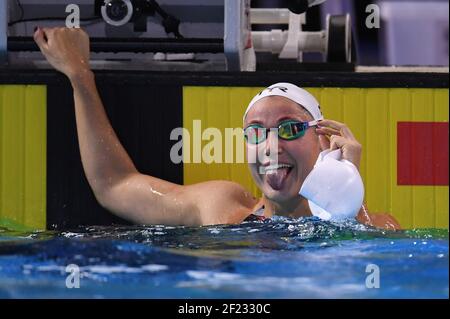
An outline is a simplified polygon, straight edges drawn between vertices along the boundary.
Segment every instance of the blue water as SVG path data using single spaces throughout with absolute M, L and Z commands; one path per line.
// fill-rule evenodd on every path
M 324 222 L 314 218 L 290 219 L 277 217 L 269 221 L 244 223 L 240 225 L 190 228 L 155 226 L 88 227 L 62 232 L 19 232 L 0 228 L 0 298 L 449 298 L 449 278 L 448 230 L 416 230 L 392 232 L 376 230 L 351 222 L 339 224 Z M 66 265 L 76 264 L 79 271 L 79 288 L 66 288 L 66 278 L 72 273 L 66 271 Z M 369 280 L 369 288 L 366 283 L 367 276 L 377 275 L 369 264 L 377 265 L 379 272 L 379 288 L 370 288 L 377 281 Z M 73 272 L 68 282 L 74 284 L 77 272 Z

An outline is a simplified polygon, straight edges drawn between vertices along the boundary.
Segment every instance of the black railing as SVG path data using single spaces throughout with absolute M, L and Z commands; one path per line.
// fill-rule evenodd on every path
M 176 53 L 224 53 L 223 39 L 209 38 L 185 38 L 181 39 L 167 38 L 138 38 L 134 39 L 124 38 L 90 38 L 90 47 L 92 52 L 111 52 L 115 53 L 122 52 L 131 52 L 138 53 L 153 52 Z M 9 52 L 28 51 L 40 51 L 32 37 L 8 37 L 7 47 Z

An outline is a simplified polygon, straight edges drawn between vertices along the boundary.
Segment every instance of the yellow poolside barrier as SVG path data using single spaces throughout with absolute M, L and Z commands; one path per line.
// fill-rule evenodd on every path
M 45 229 L 46 223 L 46 87 L 39 85 L 1 85 L 0 90 L 0 224 L 14 228 Z

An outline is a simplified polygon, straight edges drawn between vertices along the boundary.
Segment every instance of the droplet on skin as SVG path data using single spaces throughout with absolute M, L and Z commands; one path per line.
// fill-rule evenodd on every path
M 163 196 L 163 194 L 155 190 L 150 186 L 150 191 L 155 194 L 161 196 Z

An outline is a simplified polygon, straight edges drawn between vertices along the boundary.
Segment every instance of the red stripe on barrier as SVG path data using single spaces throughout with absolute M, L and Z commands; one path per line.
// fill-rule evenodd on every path
M 449 163 L 448 157 L 449 147 L 449 127 L 448 122 L 397 122 L 397 185 L 449 185 L 449 173 L 448 169 Z

